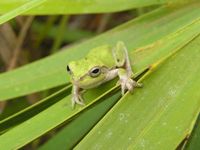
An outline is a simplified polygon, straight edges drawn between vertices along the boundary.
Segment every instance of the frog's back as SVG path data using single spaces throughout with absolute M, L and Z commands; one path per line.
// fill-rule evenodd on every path
M 112 47 L 108 45 L 104 45 L 102 46 L 97 47 L 93 49 L 91 49 L 91 50 L 86 57 L 90 58 L 91 59 L 95 59 L 93 58 L 97 59 L 107 66 L 111 68 L 111 67 L 115 66 L 115 63 L 112 52 Z

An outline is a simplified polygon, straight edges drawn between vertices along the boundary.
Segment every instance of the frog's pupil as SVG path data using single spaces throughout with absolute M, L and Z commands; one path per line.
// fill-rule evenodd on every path
M 91 72 L 95 74 L 99 72 L 99 69 L 97 68 L 93 70 L 93 71 Z

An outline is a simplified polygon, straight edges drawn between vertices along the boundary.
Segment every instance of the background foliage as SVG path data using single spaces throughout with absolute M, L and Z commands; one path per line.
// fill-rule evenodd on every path
M 199 50 L 200 40 L 200 5 L 199 1 L 159 0 L 118 0 L 114 2 L 103 0 L 87 0 L 83 1 L 73 0 L 60 0 L 56 2 L 49 0 L 34 0 L 30 1 L 22 0 L 1 0 L 0 5 L 0 46 L 0 67 L 1 71 L 0 78 L 0 108 L 1 112 L 0 119 L 0 149 L 73 149 L 104 149 L 108 148 L 127 149 L 198 149 L 199 129 L 199 121 L 196 122 L 200 107 L 200 96 L 199 92 L 200 86 L 200 54 Z M 74 109 L 71 108 L 71 85 L 65 69 L 68 62 L 79 59 L 88 53 L 90 49 L 103 44 L 115 45 L 118 40 L 124 41 L 128 49 L 136 79 L 143 83 L 144 87 L 140 89 L 135 89 L 133 93 L 127 93 L 122 98 L 119 86 L 115 86 L 116 79 L 97 88 L 86 91 L 84 97 L 87 105 L 83 107 L 78 106 Z M 48 16 L 32 16 L 34 15 L 50 15 Z

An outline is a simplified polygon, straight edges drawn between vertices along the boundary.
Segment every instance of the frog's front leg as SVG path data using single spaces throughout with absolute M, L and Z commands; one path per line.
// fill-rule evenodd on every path
M 127 49 L 124 43 L 120 41 L 119 41 L 116 46 L 113 50 L 113 56 L 115 60 L 116 65 L 118 68 L 119 83 L 121 84 L 122 95 L 124 95 L 124 94 L 126 90 L 131 91 L 132 91 L 134 87 L 140 87 L 143 85 L 139 83 L 138 83 L 132 79 L 131 78 L 131 77 L 133 74 L 129 58 Z
M 77 85 L 73 85 L 72 90 L 72 105 L 73 109 L 76 103 L 81 105 L 85 105 L 81 96 L 80 89 Z
M 115 59 L 116 66 L 121 68 L 122 66 L 126 71 L 128 76 L 130 77 L 134 74 L 133 73 L 131 66 L 129 57 L 127 49 L 124 43 L 125 42 L 119 41 L 118 41 L 116 45 L 116 47 L 114 47 L 112 51 L 114 59 Z

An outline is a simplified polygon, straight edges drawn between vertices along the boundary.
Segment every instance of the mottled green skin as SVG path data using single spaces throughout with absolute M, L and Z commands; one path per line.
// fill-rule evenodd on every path
M 96 66 L 103 67 L 112 68 L 116 66 L 115 60 L 113 57 L 112 51 L 112 47 L 108 46 L 109 45 L 105 45 L 93 49 L 83 58 L 77 61 L 73 61 L 68 64 L 69 67 L 72 73 L 71 77 L 73 78 L 71 79 L 73 83 L 78 85 L 81 88 L 88 89 L 86 88 L 91 88 L 97 86 L 103 82 L 106 76 L 106 73 L 102 73 L 97 77 L 95 77 L 95 78 L 88 75 L 86 75 L 92 68 Z

